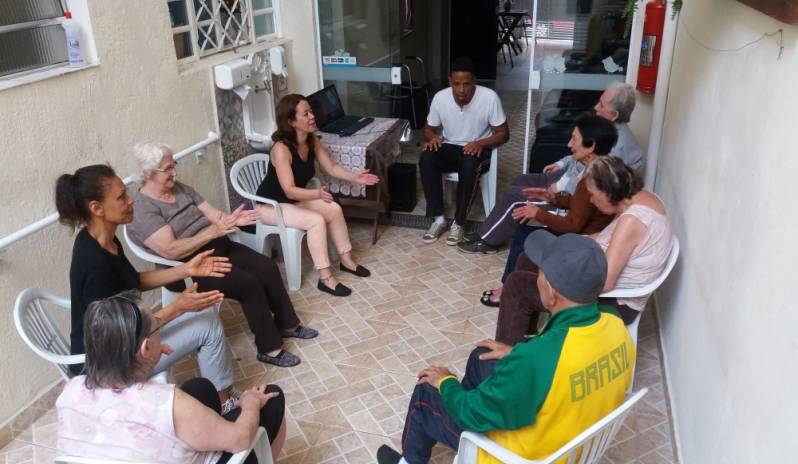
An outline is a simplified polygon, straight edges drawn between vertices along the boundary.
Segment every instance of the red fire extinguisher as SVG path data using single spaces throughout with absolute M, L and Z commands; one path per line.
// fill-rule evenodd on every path
M 666 8 L 664 1 L 656 0 L 651 0 L 646 6 L 638 74 L 637 81 L 637 88 L 640 92 L 652 94 L 655 90 L 662 38 L 663 33 Z

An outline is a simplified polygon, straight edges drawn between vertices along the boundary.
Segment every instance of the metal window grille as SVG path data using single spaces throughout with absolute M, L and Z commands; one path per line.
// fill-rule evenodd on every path
M 0 0 L 0 77 L 65 62 L 68 60 L 65 33 L 60 24 L 65 10 L 61 0 Z
M 279 34 L 278 9 L 272 0 L 167 0 L 171 23 L 176 56 L 181 62 L 194 61 L 206 56 L 228 50 Z

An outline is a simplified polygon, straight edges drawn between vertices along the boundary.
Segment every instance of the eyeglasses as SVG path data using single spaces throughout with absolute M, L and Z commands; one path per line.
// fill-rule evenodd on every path
M 173 171 L 176 173 L 176 169 L 178 165 L 178 163 L 175 159 L 172 164 L 164 168 L 156 168 L 155 171 L 166 173 Z

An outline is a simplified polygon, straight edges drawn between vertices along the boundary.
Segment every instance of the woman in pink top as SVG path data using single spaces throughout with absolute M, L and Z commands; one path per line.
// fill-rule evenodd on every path
M 607 279 L 603 290 L 639 288 L 651 283 L 664 271 L 673 242 L 672 228 L 665 206 L 657 195 L 644 189 L 638 177 L 619 157 L 605 157 L 590 164 L 586 173 L 588 191 L 591 195 L 591 201 L 602 213 L 615 215 L 615 219 L 605 228 L 593 237 L 605 251 L 608 263 Z M 599 303 L 614 306 L 618 311 L 627 325 L 633 321 L 644 308 L 650 295 L 625 299 L 607 298 L 600 299 Z
M 585 174 L 590 200 L 602 214 L 616 215 L 612 222 L 599 233 L 592 235 L 605 252 L 609 266 L 603 292 L 607 292 L 615 288 L 638 288 L 650 284 L 660 275 L 666 265 L 672 244 L 673 234 L 667 212 L 661 200 L 653 193 L 643 189 L 638 177 L 619 157 L 599 157 L 590 164 Z M 495 340 L 512 345 L 524 341 L 527 334 L 536 333 L 538 315 L 545 310 L 535 285 L 530 285 L 509 299 L 503 298 L 499 313 Z M 628 326 L 645 307 L 648 296 L 628 299 L 599 298 L 599 304 L 614 307 Z M 522 275 L 528 281 L 534 283 L 538 272 L 537 268 L 522 252 L 513 274 Z
M 203 378 L 193 379 L 180 386 L 147 382 L 148 377 L 162 355 L 170 353 L 171 347 L 161 344 L 159 332 L 164 322 L 137 307 L 138 292 L 128 291 L 90 304 L 86 313 L 84 333 L 86 351 L 85 374 L 69 380 L 56 403 L 58 418 L 58 450 L 72 455 L 87 458 L 172 464 L 185 463 L 207 464 L 228 462 L 231 454 L 249 448 L 259 426 L 265 427 L 271 443 L 273 456 L 277 456 L 285 439 L 284 398 L 279 388 L 273 385 L 250 388 L 241 395 L 236 408 L 225 416 L 220 415 L 221 405 L 213 384 Z M 246 463 L 258 462 L 251 453 Z

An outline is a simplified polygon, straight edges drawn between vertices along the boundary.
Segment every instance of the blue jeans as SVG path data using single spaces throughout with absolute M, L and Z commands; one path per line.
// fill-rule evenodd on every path
M 444 409 L 440 394 L 436 388 L 428 384 L 416 385 L 409 406 L 402 438 L 403 457 L 410 464 L 423 464 L 429 461 L 432 449 L 436 442 L 440 442 L 456 451 L 459 443 L 459 437 L 463 430 L 454 421 Z M 484 348 L 475 348 L 470 354 L 465 374 L 461 384 L 467 390 L 473 389 L 492 374 L 496 360 L 486 361 L 479 360 L 479 355 L 488 351 Z

